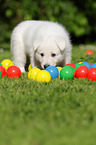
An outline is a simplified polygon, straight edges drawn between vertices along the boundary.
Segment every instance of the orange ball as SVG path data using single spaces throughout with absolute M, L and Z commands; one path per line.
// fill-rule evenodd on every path
M 87 54 L 92 55 L 90 54 L 94 54 L 95 53 L 91 50 L 87 50 L 86 53 Z

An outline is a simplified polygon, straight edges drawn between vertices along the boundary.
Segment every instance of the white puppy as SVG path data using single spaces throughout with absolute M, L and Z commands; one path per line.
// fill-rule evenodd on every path
M 11 38 L 11 49 L 13 56 L 14 65 L 18 66 L 21 70 L 21 72 L 25 72 L 26 56 L 29 56 L 32 67 L 37 67 L 43 69 L 50 65 L 54 66 L 57 64 L 61 66 L 63 66 L 66 64 L 71 62 L 71 53 L 72 47 L 70 41 L 69 36 L 67 32 L 64 27 L 57 23 L 46 21 L 25 21 L 16 26 L 14 30 L 13 31 Z

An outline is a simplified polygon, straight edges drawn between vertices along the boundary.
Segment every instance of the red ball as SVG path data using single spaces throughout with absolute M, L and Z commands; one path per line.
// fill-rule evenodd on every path
M 90 63 L 92 65 L 95 63 Z
M 12 66 L 8 68 L 7 71 L 7 77 L 10 78 L 19 78 L 21 75 L 21 70 L 16 66 Z
M 89 71 L 88 67 L 84 66 L 81 66 L 77 68 L 76 71 L 76 77 L 79 78 L 86 78 L 87 76 L 87 74 Z
M 2 77 L 4 77 L 6 73 L 6 71 L 4 67 L 0 65 L 0 70 L 2 74 Z
M 88 50 L 87 49 L 86 54 L 90 54 L 90 55 L 94 53 L 92 50 Z
M 90 69 L 87 75 L 88 80 L 96 81 L 96 68 L 90 68 Z
M 76 66 L 76 65 L 72 63 L 69 63 L 64 66 L 70 66 L 74 69 Z

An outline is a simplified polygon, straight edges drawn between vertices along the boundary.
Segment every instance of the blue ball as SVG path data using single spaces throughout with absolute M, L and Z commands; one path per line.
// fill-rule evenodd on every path
M 92 66 L 91 64 L 91 68 L 96 68 L 96 64 L 95 62 Z
M 59 67 L 60 65 L 57 64 L 55 67 Z
M 45 70 L 49 72 L 51 76 L 51 79 L 58 78 L 59 72 L 59 70 L 54 66 L 48 66 Z
M 91 64 L 87 62 L 84 62 L 80 64 L 83 64 L 90 69 L 91 68 Z

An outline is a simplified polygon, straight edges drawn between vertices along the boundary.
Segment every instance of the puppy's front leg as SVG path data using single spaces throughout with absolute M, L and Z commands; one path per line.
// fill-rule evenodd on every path
M 65 61 L 65 65 L 69 63 L 71 63 L 71 56 L 66 56 Z
M 65 65 L 69 63 L 71 63 L 71 58 L 72 52 L 71 54 L 71 49 L 66 51 L 65 52 L 65 58 L 64 56 L 65 60 Z
M 21 72 L 25 72 L 25 70 L 26 56 L 25 51 L 22 39 L 18 39 L 18 37 L 14 38 L 16 37 L 13 35 L 14 37 L 12 37 L 11 42 L 11 49 L 13 56 L 13 58 L 14 62 L 13 60 L 14 65 L 18 66 L 20 68 Z
M 35 65 L 35 61 L 34 58 L 35 60 L 34 55 L 34 51 L 30 56 L 30 60 L 32 68 L 37 68 L 36 63 Z
M 66 53 L 65 57 L 64 55 L 64 59 L 59 65 L 62 67 L 64 67 L 66 64 L 71 63 L 71 54 L 67 53 L 69 54 Z

